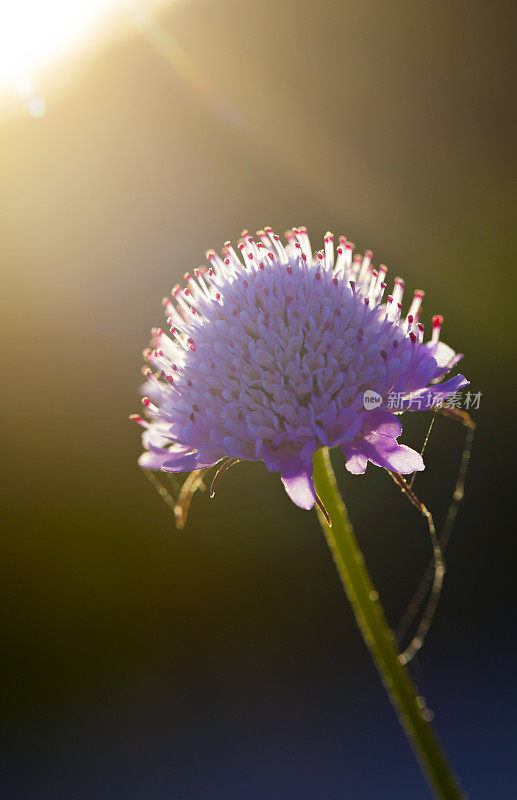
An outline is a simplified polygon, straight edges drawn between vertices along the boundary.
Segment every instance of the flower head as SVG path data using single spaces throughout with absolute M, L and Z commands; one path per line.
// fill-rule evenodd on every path
M 420 454 L 397 441 L 402 431 L 398 416 L 401 411 L 430 409 L 468 383 L 462 375 L 437 383 L 461 357 L 439 339 L 442 317 L 433 317 L 432 337 L 425 343 L 423 325 L 418 321 L 423 292 L 416 290 L 406 316 L 402 312 L 404 281 L 395 277 L 393 293 L 385 298 L 387 267 L 372 268 L 372 254 L 353 255 L 354 246 L 342 236 L 335 250 L 332 234 L 326 233 L 323 249 L 314 254 L 305 227 L 286 232 L 286 244 L 268 227 L 254 238 L 245 230 L 238 245 L 239 255 L 227 241 L 222 258 L 213 251 L 206 253 L 210 266 L 194 270 L 194 277 L 186 273 L 184 289 L 177 285 L 164 301 L 171 335 L 154 328 L 151 348 L 143 352 L 147 361 L 144 403 L 148 419 L 132 415 L 144 427 L 143 442 L 145 450 L 138 463 L 146 469 L 179 472 L 211 467 L 224 458 L 264 461 L 268 471 L 279 471 L 287 493 L 300 508 L 312 508 L 316 499 L 312 476 L 312 457 L 319 447 L 341 447 L 350 473 L 364 473 L 368 462 L 399 473 L 410 473 L 425 468 Z

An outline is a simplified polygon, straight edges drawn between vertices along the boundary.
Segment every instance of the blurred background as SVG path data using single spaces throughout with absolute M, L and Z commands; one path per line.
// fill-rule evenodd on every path
M 140 432 L 126 417 L 139 409 L 141 353 L 162 316 L 161 299 L 188 269 L 203 262 L 204 251 L 248 229 L 306 224 L 316 242 L 328 229 L 347 236 L 405 278 L 409 289 L 425 288 L 424 322 L 437 312 L 445 315 L 444 339 L 466 355 L 461 369 L 482 396 L 466 496 L 447 555 L 448 573 L 437 617 L 422 655 L 410 668 L 432 711 L 445 748 L 470 798 L 509 798 L 515 795 L 515 538 L 512 512 L 515 392 L 511 322 L 514 317 L 515 199 L 514 4 L 475 2 L 249 2 L 245 0 L 190 0 L 156 3 L 5 3 L 0 14 L 0 244 L 2 271 L 3 412 L 2 703 L 5 735 L 0 795 L 6 798 L 99 799 L 316 798 L 324 800 L 426 797 L 430 796 L 352 618 L 314 514 L 300 511 L 289 502 L 278 479 L 258 464 L 243 464 L 227 473 L 213 502 L 203 493 L 195 497 L 186 531 L 176 532 L 172 514 L 137 467 Z M 390 621 L 397 624 L 431 553 L 425 524 L 384 473 L 371 467 L 363 478 L 351 477 L 336 457 L 335 470 Z M 440 520 L 445 515 L 462 449 L 462 427 L 442 418 L 435 426 L 418 491 Z M 405 441 L 419 447 L 429 422 L 424 418 L 408 423 Z

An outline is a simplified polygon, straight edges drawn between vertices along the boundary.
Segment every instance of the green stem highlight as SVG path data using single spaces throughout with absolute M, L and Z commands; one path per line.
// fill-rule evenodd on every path
M 371 653 L 387 693 L 398 715 L 399 720 L 437 798 L 441 800 L 461 800 L 465 798 L 451 769 L 429 720 L 429 714 L 406 669 L 399 661 L 393 633 L 389 626 L 369 575 L 337 485 L 327 448 L 322 448 L 314 455 L 314 479 L 316 491 L 326 508 L 332 521 L 332 528 L 328 525 L 322 513 L 318 510 L 319 519 L 339 574 L 365 642 Z

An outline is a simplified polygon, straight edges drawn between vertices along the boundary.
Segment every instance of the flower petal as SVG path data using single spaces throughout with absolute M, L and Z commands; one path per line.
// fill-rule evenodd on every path
M 396 438 L 402 433 L 402 426 L 399 420 L 394 414 L 384 408 L 379 408 L 367 413 L 364 417 L 364 422 L 361 430 L 365 433 L 375 432 L 382 435 Z
M 212 466 L 222 459 L 226 455 L 224 450 L 219 446 L 212 444 L 210 444 L 200 448 L 197 455 L 198 461 L 204 465 Z
M 281 472 L 281 479 L 287 493 L 293 502 L 302 509 L 308 510 L 312 508 L 315 502 L 316 497 L 312 475 L 312 468 L 304 467 L 298 459 L 288 460 Z
M 158 446 L 153 443 L 153 437 L 147 437 L 148 431 L 146 431 L 143 436 L 144 445 L 148 448 L 140 456 L 138 462 L 142 468 L 152 470 L 159 470 L 165 462 L 184 458 L 193 448 L 178 444 L 174 444 L 167 448 Z
M 174 457 L 170 457 L 162 463 L 161 470 L 168 472 L 186 472 L 202 468 L 203 465 L 197 463 L 197 451 L 184 455 L 179 455 Z
M 393 438 L 372 433 L 364 441 L 364 453 L 373 464 L 399 473 L 406 474 L 416 471 L 422 471 L 425 467 L 422 457 L 419 453 L 405 445 L 401 445 Z
M 439 340 L 435 342 L 430 342 L 423 346 L 436 360 L 438 368 L 443 369 L 441 368 L 449 367 L 449 365 L 455 356 L 455 351 L 447 344 Z
M 441 377 L 452 370 L 456 365 L 463 357 L 463 353 L 456 353 L 452 358 L 445 366 L 439 368 L 437 374 L 437 378 Z
M 406 410 L 412 411 L 429 409 L 444 401 L 449 397 L 460 389 L 469 384 L 469 382 L 464 376 L 460 374 L 442 383 L 432 385 L 413 393 L 402 399 L 399 405 L 399 411 Z
M 168 451 L 162 451 L 161 454 L 147 450 L 140 455 L 138 462 L 139 466 L 147 470 L 160 470 L 163 464 L 169 457 Z
M 368 460 L 379 467 L 404 474 L 424 470 L 424 464 L 421 455 L 407 446 L 399 444 L 395 438 L 373 432 L 362 438 L 355 441 L 350 445 L 343 445 L 342 450 L 346 458 L 346 469 L 353 474 L 364 474 Z
M 359 452 L 355 452 L 348 457 L 345 464 L 346 468 L 350 473 L 355 475 L 364 474 L 367 466 L 368 460 L 367 456 Z
M 247 460 L 255 460 L 253 449 L 251 443 L 235 436 L 224 436 L 222 442 L 222 443 L 228 456 L 233 458 L 237 458 Z
M 214 448 L 214 446 L 209 445 L 199 450 L 185 453 L 180 452 L 180 448 L 177 448 L 177 452 L 173 453 L 172 448 L 167 451 L 168 458 L 162 463 L 161 470 L 169 472 L 186 472 L 211 467 L 221 459 L 224 455 L 219 448 Z
M 403 391 L 406 393 L 417 391 L 427 386 L 432 379 L 436 377 L 438 370 L 438 366 L 435 358 L 426 354 L 420 360 L 416 366 L 409 373 L 404 379 L 403 384 Z

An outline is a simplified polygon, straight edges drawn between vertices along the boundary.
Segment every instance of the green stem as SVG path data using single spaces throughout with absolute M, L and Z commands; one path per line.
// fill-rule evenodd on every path
M 429 720 L 430 714 L 412 682 L 406 669 L 399 661 L 393 633 L 389 627 L 377 594 L 371 581 L 336 483 L 327 447 L 318 451 L 314 457 L 314 478 L 316 491 L 332 519 L 332 528 L 327 523 L 323 515 L 318 513 L 320 522 L 339 574 L 366 644 L 372 655 L 385 688 L 407 736 L 437 798 L 444 800 L 459 800 L 464 797 L 457 781 L 450 768 Z

